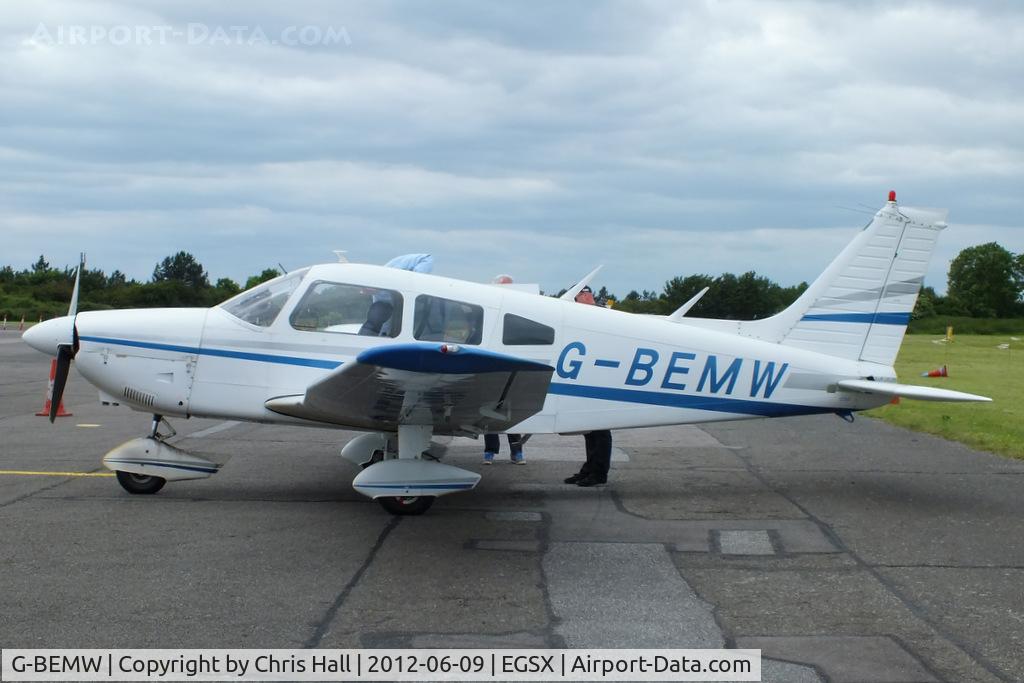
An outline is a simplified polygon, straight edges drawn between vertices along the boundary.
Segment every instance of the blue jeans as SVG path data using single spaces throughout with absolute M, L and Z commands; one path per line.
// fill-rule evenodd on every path
M 485 451 L 497 454 L 500 448 L 500 440 L 498 434 L 485 434 L 484 439 L 485 447 Z M 510 451 L 513 453 L 522 451 L 521 439 L 521 435 L 508 433 L 507 435 Z

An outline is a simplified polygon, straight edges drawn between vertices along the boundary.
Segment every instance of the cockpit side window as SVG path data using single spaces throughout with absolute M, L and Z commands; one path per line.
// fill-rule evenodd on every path
M 477 345 L 481 343 L 483 327 L 483 308 L 478 305 L 427 295 L 421 295 L 416 298 L 414 317 L 414 338 L 423 341 L 438 341 Z
M 291 326 L 296 330 L 348 334 L 379 337 L 397 337 L 401 330 L 403 299 L 398 291 L 356 285 L 321 281 L 311 284 L 302 299 L 294 309 L 290 317 Z
M 521 316 L 513 314 L 505 314 L 503 324 L 502 344 L 507 345 L 550 345 L 554 343 L 555 332 L 553 328 Z
M 220 307 L 228 313 L 248 323 L 262 327 L 270 327 L 307 272 L 308 267 L 261 284 L 238 295 L 221 304 Z

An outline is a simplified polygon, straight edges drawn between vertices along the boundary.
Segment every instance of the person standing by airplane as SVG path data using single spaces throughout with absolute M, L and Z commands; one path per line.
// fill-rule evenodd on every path
M 510 459 L 513 464 L 521 465 L 525 465 L 526 463 L 523 453 L 522 435 L 509 433 L 507 435 L 510 452 Z M 500 441 L 499 434 L 493 433 L 484 434 L 485 451 L 483 458 L 483 462 L 486 466 L 492 464 L 495 457 L 498 453 L 500 449 Z
M 585 434 L 586 454 L 586 460 L 579 472 L 565 479 L 565 483 L 585 487 L 606 484 L 610 466 L 612 443 L 611 430 L 597 430 Z M 589 286 L 584 286 L 575 298 L 575 302 L 590 305 L 597 305 L 592 291 Z

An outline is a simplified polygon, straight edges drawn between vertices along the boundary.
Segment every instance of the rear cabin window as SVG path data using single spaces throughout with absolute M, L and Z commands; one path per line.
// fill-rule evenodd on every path
M 507 345 L 553 345 L 555 333 L 553 328 L 515 314 L 505 314 L 503 324 L 502 344 Z
M 381 337 L 396 337 L 400 333 L 403 301 L 401 294 L 396 291 L 349 284 L 320 281 L 311 285 L 290 316 L 292 328 L 303 331 L 322 332 Z
M 423 341 L 439 341 L 475 345 L 481 344 L 483 325 L 483 308 L 479 305 L 426 295 L 419 295 L 415 301 L 414 324 L 414 338 Z
M 263 283 L 232 298 L 221 304 L 221 308 L 230 314 L 250 324 L 263 327 L 270 327 L 307 272 L 308 268 Z

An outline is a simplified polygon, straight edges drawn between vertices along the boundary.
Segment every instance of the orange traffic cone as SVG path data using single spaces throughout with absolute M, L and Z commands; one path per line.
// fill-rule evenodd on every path
M 50 372 L 47 393 L 44 405 L 41 411 L 35 414 L 37 416 L 49 416 L 52 404 L 52 398 L 57 365 L 57 361 L 54 357 L 51 362 Z M 63 417 L 72 416 L 72 414 L 66 411 L 61 400 L 58 406 L 56 417 Z
M 920 374 L 923 377 L 948 377 L 947 365 L 940 366 L 942 367 Z

